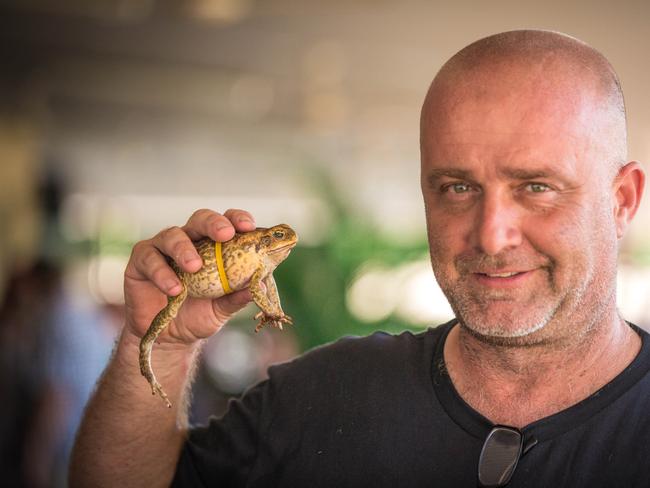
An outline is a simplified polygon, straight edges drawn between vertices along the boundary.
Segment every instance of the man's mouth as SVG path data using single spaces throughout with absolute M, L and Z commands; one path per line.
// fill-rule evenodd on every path
M 522 271 L 512 271 L 510 272 L 486 273 L 477 273 L 479 274 L 493 278 L 506 278 L 514 276 L 523 273 Z
M 524 284 L 527 278 L 531 277 L 533 270 L 522 270 L 516 271 L 512 270 L 504 271 L 498 271 L 485 272 L 474 272 L 473 275 L 477 281 L 479 283 L 484 286 L 493 287 L 508 287 L 518 287 Z

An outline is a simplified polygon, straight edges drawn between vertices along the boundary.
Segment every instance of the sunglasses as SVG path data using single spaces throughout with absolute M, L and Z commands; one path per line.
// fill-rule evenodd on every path
M 493 488 L 506 486 L 513 474 L 520 458 L 537 443 L 537 439 L 531 438 L 524 447 L 523 433 L 516 428 L 496 425 L 490 432 L 485 441 L 479 458 L 478 473 L 479 488 Z

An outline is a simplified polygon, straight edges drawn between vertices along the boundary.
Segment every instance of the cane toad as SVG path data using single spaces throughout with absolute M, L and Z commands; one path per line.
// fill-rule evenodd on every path
M 288 255 L 299 239 L 295 233 L 288 225 L 282 224 L 269 228 L 258 228 L 252 232 L 236 233 L 231 240 L 221 243 L 205 238 L 194 244 L 203 261 L 202 269 L 194 273 L 183 272 L 171 259 L 170 264 L 180 279 L 183 289 L 177 296 L 168 297 L 168 304 L 157 314 L 141 341 L 139 360 L 141 373 L 150 384 L 154 395 L 158 393 L 168 406 L 172 407 L 167 396 L 156 379 L 151 366 L 151 353 L 153 344 L 159 335 L 177 314 L 186 297 L 207 298 L 217 298 L 234 291 L 249 287 L 254 301 L 261 311 L 254 318 L 260 320 L 254 331 L 258 331 L 266 324 L 282 329 L 282 323 L 292 324 L 292 319 L 283 312 L 272 272 Z

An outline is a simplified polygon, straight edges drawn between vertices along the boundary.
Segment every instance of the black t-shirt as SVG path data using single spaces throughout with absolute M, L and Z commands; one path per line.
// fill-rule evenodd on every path
M 364 338 L 346 338 L 309 352 L 291 362 L 269 368 L 269 379 L 250 389 L 243 398 L 232 402 L 228 412 L 222 419 L 211 419 L 209 426 L 193 429 L 182 452 L 173 486 L 385 487 L 476 487 L 479 453 L 493 424 L 461 400 L 444 369 L 443 343 L 454 322 L 417 334 L 405 333 L 395 336 L 379 332 Z M 533 446 L 520 460 L 509 487 L 650 487 L 650 343 L 648 334 L 633 326 L 643 340 L 642 350 L 622 374 L 588 398 L 563 411 L 533 423 L 523 429 L 525 444 Z

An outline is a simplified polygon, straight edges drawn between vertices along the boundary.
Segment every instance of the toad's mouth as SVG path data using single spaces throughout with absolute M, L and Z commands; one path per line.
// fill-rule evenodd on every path
M 291 250 L 296 244 L 296 242 L 292 242 L 280 247 L 268 251 L 269 254 L 274 254 L 282 252 Z

